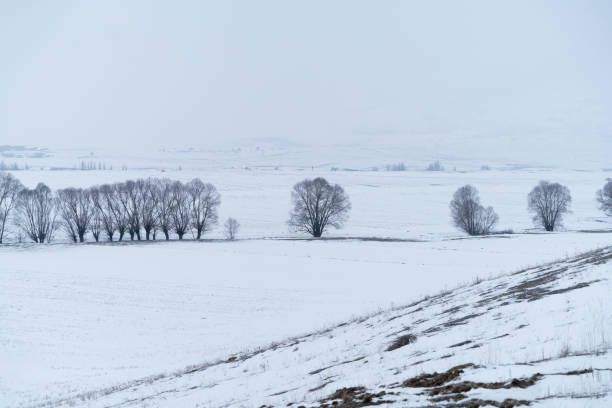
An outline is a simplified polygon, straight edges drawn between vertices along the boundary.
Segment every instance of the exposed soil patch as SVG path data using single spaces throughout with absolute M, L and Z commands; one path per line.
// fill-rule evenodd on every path
M 375 393 L 367 392 L 366 387 L 350 387 L 336 390 L 335 392 L 328 397 L 319 401 L 320 403 L 319 408 L 329 408 L 333 407 L 338 408 L 354 408 L 379 405 L 393 402 L 394 401 L 382 399 L 388 392 L 382 391 Z
M 535 384 L 543 375 L 538 373 L 528 378 L 513 379 L 508 382 L 495 382 L 489 383 L 466 381 L 440 386 L 428 390 L 428 394 L 432 396 L 443 394 L 456 394 L 469 392 L 470 390 L 479 388 L 490 389 L 500 389 L 523 388 L 529 387 Z
M 458 378 L 463 373 L 465 368 L 476 366 L 472 363 L 468 363 L 451 368 L 445 372 L 441 373 L 433 372 L 435 373 L 425 373 L 415 377 L 406 380 L 402 383 L 402 387 L 419 388 L 436 387 L 441 386 Z
M 531 404 L 530 401 L 523 400 L 507 399 L 500 402 L 492 400 L 472 399 L 468 400 L 453 404 L 447 405 L 446 404 L 445 408 L 471 408 L 490 407 L 490 406 L 502 408 L 512 408 L 522 406 L 528 406 Z

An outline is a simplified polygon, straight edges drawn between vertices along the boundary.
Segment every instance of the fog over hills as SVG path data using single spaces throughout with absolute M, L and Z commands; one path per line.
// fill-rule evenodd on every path
M 612 8 L 608 2 L 517 1 L 503 4 L 477 0 L 466 2 L 311 2 L 299 5 L 278 1 L 250 3 L 184 1 L 180 6 L 156 2 L 52 3 L 35 6 L 6 3 L 0 6 L 0 50 L 5 60 L 0 69 L 0 135 L 1 143 L 117 149 L 133 153 L 162 146 L 180 148 L 222 145 L 231 149 L 253 139 L 281 139 L 305 146 L 361 145 L 390 146 L 427 158 L 455 156 L 483 160 L 490 156 L 500 162 L 522 160 L 547 165 L 604 161 L 602 151 L 610 151 L 612 135 L 611 104 L 612 34 L 609 24 Z

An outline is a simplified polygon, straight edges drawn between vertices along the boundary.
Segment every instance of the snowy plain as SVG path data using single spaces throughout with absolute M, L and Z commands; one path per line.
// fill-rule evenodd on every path
M 522 406 L 604 408 L 609 406 L 612 389 L 610 282 L 612 246 L 485 281 L 479 281 L 417 300 L 410 304 L 349 320 L 334 326 L 219 359 L 78 394 L 36 405 L 40 407 L 70 406 L 113 407 L 166 407 L 183 406 L 206 407 L 260 407 L 291 406 L 317 408 L 368 406 L 470 408 L 493 407 L 510 408 Z
M 0 406 L 27 406 L 160 373 L 172 372 L 189 365 L 212 361 L 386 308 L 407 304 L 426 294 L 434 294 L 456 286 L 610 245 L 612 234 L 591 232 L 609 230 L 608 220 L 597 208 L 594 195 L 610 173 L 596 169 L 529 168 L 433 172 L 330 171 L 329 166 L 294 168 L 220 168 L 210 165 L 200 168 L 168 169 L 144 168 L 125 171 L 31 170 L 14 173 L 28 187 L 42 181 L 55 189 L 70 186 L 86 186 L 140 177 L 166 177 L 187 181 L 196 176 L 216 185 L 222 196 L 220 220 L 232 215 L 241 222 L 240 241 L 100 244 L 5 245 L 0 250 Z M 286 229 L 292 185 L 306 177 L 323 176 L 344 186 L 354 205 L 346 229 L 330 232 L 329 237 L 352 237 L 348 240 L 310 241 Z M 484 205 L 493 205 L 500 216 L 500 229 L 513 229 L 515 234 L 472 239 L 464 237 L 450 226 L 448 204 L 454 190 L 468 182 L 479 188 Z M 567 184 L 574 196 L 573 212 L 566 217 L 565 230 L 548 235 L 534 231 L 526 206 L 526 194 L 542 178 Z M 223 237 L 219 228 L 207 238 Z M 395 240 L 379 241 L 370 238 L 391 238 Z

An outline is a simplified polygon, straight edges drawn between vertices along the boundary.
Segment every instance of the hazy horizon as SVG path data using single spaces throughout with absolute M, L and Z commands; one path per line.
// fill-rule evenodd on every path
M 534 138 L 582 143 L 585 149 L 600 152 L 612 137 L 611 104 L 612 40 L 612 4 L 602 1 L 470 2 L 311 2 L 302 4 L 279 2 L 129 2 L 84 3 L 66 1 L 54 3 L 6 2 L 0 6 L 0 49 L 5 61 L 0 67 L 0 144 L 21 144 L 139 148 L 143 146 L 200 146 L 236 143 L 247 139 L 276 138 L 302 144 L 337 144 L 382 140 L 410 146 L 425 143 L 432 137 L 472 140 L 486 138 L 522 148 Z

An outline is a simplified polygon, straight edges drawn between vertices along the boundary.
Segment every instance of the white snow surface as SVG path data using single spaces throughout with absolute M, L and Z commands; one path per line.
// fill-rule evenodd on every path
M 150 406 L 161 407 L 225 407 L 296 406 L 319 407 L 323 398 L 344 387 L 363 386 L 367 391 L 387 393 L 372 399 L 389 401 L 385 406 L 444 406 L 444 402 L 433 405 L 436 396 L 456 395 L 447 390 L 433 395 L 434 388 L 401 386 L 404 381 L 425 373 L 444 372 L 459 365 L 472 364 L 441 385 L 456 385 L 468 381 L 500 384 L 502 389 L 491 389 L 478 385 L 467 388 L 461 395 L 464 401 L 478 399 L 500 402 L 509 399 L 532 402 L 532 406 L 555 407 L 608 407 L 612 399 L 612 309 L 610 305 L 612 248 L 606 248 L 587 254 L 461 287 L 402 306 L 354 319 L 327 329 L 302 335 L 261 348 L 215 358 L 213 352 L 197 364 L 173 371 L 161 371 L 147 377 L 103 387 L 106 361 L 89 370 L 99 374 L 95 380 L 98 386 L 78 394 L 76 384 L 86 384 L 91 377 L 78 381 L 75 376 L 71 386 L 54 384 L 55 389 L 62 388 L 66 394 L 20 400 L 20 405 L 110 407 Z M 136 350 L 123 349 L 124 355 L 115 362 L 128 371 L 139 357 L 150 362 L 179 357 L 184 343 L 155 352 L 144 340 Z M 250 324 L 230 313 L 224 315 L 235 325 L 241 325 L 242 344 L 262 327 L 276 332 L 274 325 L 268 325 L 253 310 L 243 313 L 259 324 Z M 93 359 L 94 353 L 73 346 L 87 344 L 71 330 L 64 338 L 66 352 L 72 354 L 71 361 L 78 362 L 83 352 Z M 136 333 L 145 327 L 131 329 L 116 323 L 105 340 L 121 348 L 121 339 L 129 332 Z M 416 341 L 392 351 L 387 349 L 399 336 L 409 333 L 416 336 Z M 409 294 L 411 285 L 386 280 L 390 297 L 394 296 L 392 286 L 402 286 Z M 339 304 L 329 303 L 313 312 L 329 315 Z M 61 326 L 63 332 L 68 325 L 81 326 L 81 319 L 66 319 Z M 102 338 L 89 339 L 100 350 L 108 351 Z M 194 340 L 199 329 L 192 327 L 184 336 Z M 523 387 L 512 386 L 513 381 L 534 380 Z M 204 353 L 208 339 L 203 336 L 198 348 Z M 133 308 L 142 305 L 130 304 L 124 312 L 131 315 Z M 70 377 L 74 367 L 60 367 Z M 89 293 L 90 303 L 96 304 L 96 293 Z M 28 328 L 40 334 L 44 327 Z M 292 317 L 297 320 L 304 317 L 298 313 Z M 378 288 L 370 286 L 369 291 L 376 292 Z M 92 312 L 88 320 L 96 320 Z M 229 336 L 225 344 L 233 342 Z
M 329 171 L 329 167 L 225 169 L 211 166 L 161 171 L 157 168 L 104 171 L 19 171 L 14 174 L 28 187 L 42 181 L 54 188 L 99 184 L 140 177 L 168 177 L 185 181 L 197 176 L 216 185 L 222 195 L 221 221 L 230 216 L 241 222 L 240 241 L 171 242 L 110 244 L 0 245 L 0 407 L 19 407 L 59 401 L 86 406 L 107 406 L 133 399 L 136 406 L 146 405 L 140 399 L 147 396 L 151 406 L 165 405 L 163 398 L 151 396 L 161 391 L 169 406 L 257 406 L 301 401 L 310 405 L 344 385 L 375 387 L 393 382 L 388 367 L 365 366 L 364 371 L 356 371 L 357 362 L 333 369 L 334 382 L 315 392 L 306 392 L 326 381 L 327 374 L 308 375 L 311 366 L 346 361 L 363 352 L 394 365 L 387 356 L 416 352 L 411 347 L 388 353 L 382 351 L 390 339 L 384 337 L 402 325 L 413 326 L 418 319 L 431 320 L 438 311 L 425 309 L 416 320 L 394 319 L 388 327 L 357 325 L 343 337 L 316 336 L 307 353 L 263 354 L 231 367 L 227 364 L 171 380 L 167 388 L 159 386 L 187 366 L 216 361 L 361 316 L 397 307 L 453 287 L 610 245 L 612 234 L 583 231 L 609 231 L 609 221 L 598 209 L 593 195 L 611 173 L 599 170 L 548 169 L 500 167 L 490 171 L 401 172 Z M 486 381 L 528 375 L 514 367 L 511 375 L 497 363 L 502 353 L 532 360 L 555 354 L 564 341 L 577 351 L 591 331 L 609 341 L 609 290 L 606 264 L 584 270 L 602 281 L 597 285 L 531 302 L 503 306 L 504 320 L 523 314 L 532 328 L 540 327 L 529 341 L 521 337 L 509 345 L 503 338 L 462 358 L 437 359 L 401 371 L 396 380 L 421 372 L 446 369 L 469 361 L 487 367 Z M 344 186 L 354 205 L 345 229 L 329 232 L 329 236 L 349 240 L 310 241 L 286 229 L 291 187 L 300 180 L 320 176 Z M 468 182 L 479 188 L 483 204 L 493 206 L 500 216 L 500 229 L 513 229 L 516 234 L 467 239 L 450 225 L 448 204 L 454 191 Z M 542 178 L 567 184 L 573 194 L 572 213 L 565 218 L 565 229 L 548 235 L 534 231 L 526 206 L 526 194 Z M 606 389 L 596 381 L 580 376 L 553 383 L 560 393 L 605 394 L 599 401 L 609 401 Z M 125 385 L 153 375 L 164 379 L 130 392 L 86 393 Z M 475 319 L 458 329 L 507 332 L 510 328 Z M 435 350 L 460 335 L 444 333 L 428 344 L 418 332 L 417 344 Z M 589 328 L 569 329 L 577 321 L 588 322 Z M 537 324 L 540 314 L 552 317 L 543 327 Z M 568 297 L 575 317 L 564 313 Z M 591 374 L 610 382 L 605 370 Z M 400 357 L 406 366 L 421 359 Z M 223 231 L 219 228 L 206 237 L 220 238 Z M 476 302 L 467 292 L 461 304 Z M 268 395 L 293 388 L 297 389 L 272 398 Z M 397 241 L 378 241 L 371 238 L 391 238 Z M 556 301 L 542 309 L 547 298 Z M 187 392 L 187 385 L 201 387 Z M 576 390 L 576 378 L 584 387 Z
M 555 259 L 604 244 L 609 234 L 561 233 L 421 242 L 249 240 L 233 242 L 181 242 L 74 246 L 61 244 L 38 247 L 5 247 L 1 249 L 0 318 L 2 329 L 0 333 L 0 399 L 8 406 L 27 405 L 45 398 L 55 398 L 184 367 L 191 364 L 219 359 L 237 351 L 259 346 L 383 308 L 406 303 L 425 294 L 538 263 L 542 259 Z

